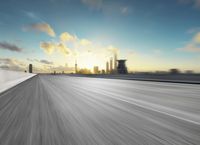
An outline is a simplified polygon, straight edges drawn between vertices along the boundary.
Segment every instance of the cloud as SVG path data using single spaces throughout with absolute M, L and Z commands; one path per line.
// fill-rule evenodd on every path
M 58 50 L 60 53 L 66 56 L 70 54 L 70 50 L 66 45 L 65 43 L 61 43 L 47 42 L 42 42 L 41 41 L 40 46 L 44 51 L 46 54 L 51 55 L 53 52 Z
M 53 64 L 53 62 L 46 60 L 42 59 L 44 60 L 40 60 L 40 62 L 44 64 L 51 65 Z
M 37 59 L 33 59 L 27 58 L 26 60 L 31 62 L 35 61 L 39 61 Z
M 44 59 L 38 60 L 40 59 L 32 59 L 28 58 L 25 60 L 31 61 L 29 62 L 33 63 L 34 73 L 53 73 L 55 71 L 60 73 L 64 71 L 65 73 L 69 73 L 74 72 L 74 67 L 71 67 L 66 64 L 62 65 L 60 65 L 57 63 Z M 7 66 L 3 66 L 1 67 L 0 65 L 0 68 L 7 68 Z M 37 63 L 34 63 L 35 62 Z
M 50 61 L 43 59 L 42 60 L 34 59 L 27 58 L 27 60 L 31 62 L 35 62 L 45 64 L 49 64 L 47 65 L 52 64 L 50 65 L 55 64 L 51 61 Z
M 88 46 L 92 44 L 92 42 L 90 40 L 86 39 L 81 39 L 80 41 L 80 45 L 84 46 Z
M 188 44 L 187 46 L 180 50 L 183 50 L 189 52 L 200 52 L 200 47 L 197 46 L 193 44 Z
M 125 6 L 127 5 L 122 6 L 123 4 L 123 2 L 116 2 L 112 1 L 114 2 L 109 1 L 109 2 L 105 0 L 81 0 L 82 3 L 90 8 L 90 9 L 95 10 L 101 11 L 105 14 L 107 15 L 118 14 L 126 15 L 130 13 L 131 12 L 131 8 L 129 6 Z
M 36 13 L 30 12 L 26 12 L 26 15 L 31 18 L 35 19 L 39 18 L 34 14 Z
M 62 59 L 65 58 L 70 62 L 73 60 L 78 59 L 82 60 L 81 61 L 82 66 L 80 67 L 85 67 L 83 64 L 88 65 L 87 67 L 91 68 L 95 65 L 99 65 L 102 69 L 103 68 L 102 61 L 106 61 L 105 62 L 109 59 L 107 58 L 113 57 L 113 54 L 117 53 L 119 56 L 119 49 L 115 47 L 112 45 L 106 46 L 108 45 L 102 45 L 99 43 L 92 42 L 90 39 L 82 38 L 80 38 L 75 35 L 71 34 L 67 32 L 63 32 L 59 37 L 58 41 L 42 42 L 40 43 L 40 47 L 43 49 L 46 54 L 54 54 L 58 56 L 59 54 L 63 55 Z M 62 67 L 58 68 L 56 65 L 57 68 L 54 68 L 56 70 L 62 70 Z M 52 68 L 51 71 L 55 71 L 53 70 L 54 65 L 50 65 L 51 69 Z M 61 63 L 64 61 L 60 62 Z
M 200 32 L 198 32 L 193 39 L 195 43 L 200 44 Z
M 196 33 L 192 40 L 193 41 L 191 41 L 183 48 L 178 49 L 181 50 L 189 52 L 200 52 L 200 32 Z
M 125 15 L 129 14 L 130 12 L 130 8 L 126 6 L 125 7 L 121 7 L 120 10 L 121 13 Z
M 24 71 L 27 66 L 25 63 L 19 60 L 12 58 L 0 58 L 0 68 L 4 69 L 13 70 L 20 71 Z
M 24 30 L 27 31 L 36 31 L 43 32 L 47 34 L 52 37 L 56 37 L 54 36 L 56 35 L 53 29 L 49 24 L 45 23 L 33 23 L 35 24 L 30 24 L 23 27 Z
M 195 27 L 190 29 L 186 32 L 190 34 L 195 33 L 200 31 L 200 27 Z
M 65 32 L 60 35 L 60 39 L 62 42 L 75 41 L 76 40 L 76 36 L 74 36 L 67 32 Z
M 42 48 L 46 54 L 50 54 L 49 55 L 53 53 L 55 49 L 56 45 L 52 42 L 41 42 L 40 44 L 40 48 Z
M 26 16 L 30 18 L 35 20 L 39 20 L 42 21 L 41 18 L 38 17 L 34 12 L 22 10 L 22 13 Z
M 22 52 L 23 49 L 14 44 L 13 44 L 6 42 L 0 42 L 0 49 L 9 50 L 11 51 Z
M 53 71 L 60 72 L 64 71 L 65 72 L 70 72 L 68 73 L 74 72 L 75 67 L 74 69 L 74 67 L 70 67 L 66 64 L 64 65 L 55 66 L 51 67 L 52 72 Z
M 103 5 L 103 0 L 81 0 L 82 3 L 88 6 L 93 9 L 101 9 Z
M 179 3 L 184 4 L 193 4 L 195 7 L 200 8 L 200 0 L 178 0 Z
M 66 56 L 70 54 L 70 49 L 63 43 L 59 43 L 56 47 L 60 52 Z
M 110 44 L 107 48 L 107 50 L 113 53 L 119 53 L 119 49 L 111 45 Z

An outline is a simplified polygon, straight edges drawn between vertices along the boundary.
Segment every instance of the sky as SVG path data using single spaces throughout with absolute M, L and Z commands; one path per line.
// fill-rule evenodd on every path
M 166 71 L 172 68 L 177 68 L 182 71 L 193 70 L 200 73 L 200 0 L 33 0 L 1 0 L 0 9 L 0 68 L 4 69 L 17 70 L 22 71 L 27 70 L 28 64 L 32 63 L 34 72 L 47 72 L 58 71 L 73 72 L 76 59 L 79 68 L 86 68 L 91 69 L 95 66 L 99 66 L 100 69 L 105 69 L 106 63 L 114 53 L 118 53 L 118 59 L 127 59 L 127 66 L 129 71 Z

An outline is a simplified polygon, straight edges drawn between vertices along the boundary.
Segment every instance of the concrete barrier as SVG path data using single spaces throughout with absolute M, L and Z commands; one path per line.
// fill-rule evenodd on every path
M 0 93 L 12 87 L 13 87 L 18 84 L 36 75 L 37 74 L 33 74 L 22 72 L 14 71 L 4 70 L 0 69 Z

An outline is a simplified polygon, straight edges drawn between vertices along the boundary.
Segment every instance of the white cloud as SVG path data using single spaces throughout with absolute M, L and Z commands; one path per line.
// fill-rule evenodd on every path
M 52 37 L 56 37 L 54 36 L 56 35 L 53 29 L 49 24 L 45 23 L 33 23 L 35 24 L 30 24 L 23 27 L 23 30 L 28 31 L 33 31 L 31 30 L 36 31 L 43 32 L 47 34 Z
M 113 53 L 119 53 L 119 49 L 111 45 L 110 44 L 107 48 L 107 50 Z
M 92 44 L 92 42 L 90 40 L 86 39 L 81 39 L 80 41 L 80 45 L 84 46 L 88 46 Z

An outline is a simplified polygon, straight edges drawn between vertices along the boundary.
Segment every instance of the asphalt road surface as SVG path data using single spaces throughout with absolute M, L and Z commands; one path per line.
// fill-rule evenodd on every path
M 0 95 L 0 145 L 200 145 L 200 85 L 167 83 L 123 80 L 63 76 L 45 75 L 38 75 L 1 94 Z

